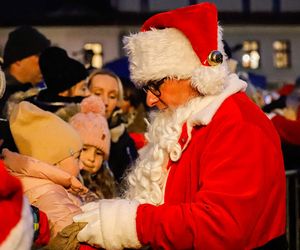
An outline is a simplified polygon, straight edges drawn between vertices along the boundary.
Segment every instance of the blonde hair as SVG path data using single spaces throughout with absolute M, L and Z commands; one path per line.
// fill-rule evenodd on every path
M 123 101 L 123 97 L 124 93 L 122 82 L 120 78 L 114 73 L 108 70 L 104 69 L 97 69 L 93 71 L 92 71 L 90 75 L 89 74 L 87 81 L 88 79 L 88 87 L 90 88 L 92 80 L 96 75 L 106 75 L 110 76 L 116 80 L 118 85 L 118 101 L 120 105 Z

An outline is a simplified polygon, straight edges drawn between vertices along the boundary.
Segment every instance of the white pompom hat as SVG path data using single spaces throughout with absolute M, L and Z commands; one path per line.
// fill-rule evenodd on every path
M 137 87 L 141 87 L 151 81 L 161 80 L 166 77 L 181 79 L 186 79 L 191 78 L 191 84 L 203 95 L 212 95 L 220 93 L 223 90 L 225 77 L 229 74 L 226 63 L 223 59 L 225 56 L 222 39 L 222 30 L 218 23 L 217 14 L 217 10 L 214 4 L 208 3 L 201 3 L 196 5 L 185 7 L 155 15 L 147 20 L 142 27 L 140 32 L 124 38 L 125 49 L 129 57 L 131 78 Z

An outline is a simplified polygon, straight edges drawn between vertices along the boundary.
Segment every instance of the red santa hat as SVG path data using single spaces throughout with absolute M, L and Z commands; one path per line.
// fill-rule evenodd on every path
M 2 161 L 0 161 L 0 249 L 8 249 L 10 250 L 25 249 L 23 250 L 30 249 L 33 241 L 33 221 L 29 205 L 23 197 L 23 193 L 21 184 L 19 180 L 12 176 L 8 174 L 4 166 Z
M 227 65 L 223 59 L 225 56 L 222 39 L 222 30 L 218 23 L 216 6 L 210 3 L 202 3 L 190 6 L 162 13 L 155 15 L 146 21 L 142 27 L 140 32 L 124 38 L 125 49 L 129 55 L 131 78 L 139 88 L 150 81 L 154 81 L 162 79 L 166 77 L 172 77 L 178 79 L 186 79 L 191 78 L 191 83 L 202 95 L 211 95 L 219 93 L 223 90 L 224 80 L 228 73 Z

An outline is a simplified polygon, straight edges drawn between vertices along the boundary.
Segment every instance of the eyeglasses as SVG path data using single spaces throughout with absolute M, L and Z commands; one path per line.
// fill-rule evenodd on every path
M 59 162 L 57 162 L 52 165 L 60 165 L 61 162 L 71 157 L 75 156 L 75 159 L 79 159 L 80 157 L 80 155 L 82 151 L 82 149 L 81 149 L 78 151 L 77 152 L 73 152 L 72 148 L 70 151 L 70 155 L 63 159 L 58 161 Z
M 154 95 L 158 97 L 161 96 L 161 93 L 159 89 L 162 84 L 163 84 L 166 79 L 167 78 L 164 78 L 158 81 L 149 81 L 146 85 L 142 87 L 143 90 L 146 94 L 149 91 Z

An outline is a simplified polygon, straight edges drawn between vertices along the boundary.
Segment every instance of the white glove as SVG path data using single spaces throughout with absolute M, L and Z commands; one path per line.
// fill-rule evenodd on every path
M 93 201 L 94 202 L 90 202 L 80 207 L 83 212 L 87 212 L 88 211 L 93 210 L 99 207 L 99 202 Z
M 80 242 L 86 242 L 91 245 L 104 248 L 110 250 L 129 248 L 140 248 L 141 246 L 137 236 L 136 227 L 136 211 L 139 204 L 137 201 L 132 201 L 120 199 L 114 200 L 100 200 L 97 204 L 96 202 L 90 203 L 82 207 L 84 213 L 73 217 L 74 222 L 87 222 L 88 224 L 78 233 L 77 238 Z
M 95 209 L 90 210 L 82 214 L 76 215 L 73 219 L 74 222 L 88 222 L 88 224 L 78 233 L 77 237 L 78 241 L 82 242 L 86 242 L 93 246 L 97 247 L 99 248 L 104 246 L 103 240 L 102 238 L 100 214 L 99 209 L 99 205 L 98 203 L 98 207 Z

